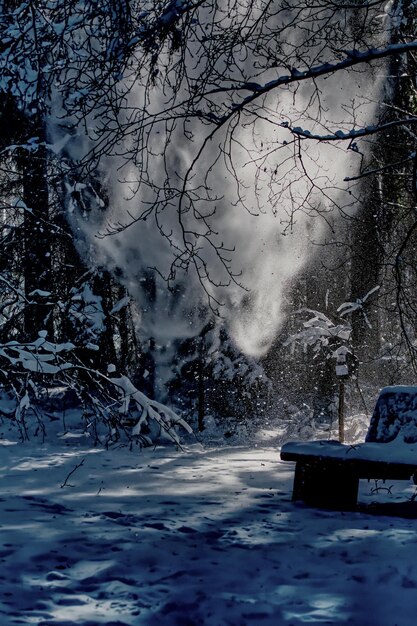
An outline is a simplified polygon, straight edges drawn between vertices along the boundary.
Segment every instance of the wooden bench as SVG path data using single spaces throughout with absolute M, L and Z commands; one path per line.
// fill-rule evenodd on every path
M 359 479 L 408 480 L 417 475 L 417 386 L 396 386 L 383 388 L 380 393 L 370 423 L 365 442 L 357 445 L 345 445 L 335 441 L 289 442 L 281 447 L 281 460 L 296 462 L 292 500 L 301 500 L 310 505 L 340 510 L 355 510 L 357 506 Z

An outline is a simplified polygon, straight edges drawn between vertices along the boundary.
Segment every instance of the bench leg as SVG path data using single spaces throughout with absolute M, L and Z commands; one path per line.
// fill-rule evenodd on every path
M 334 464 L 310 463 L 299 461 L 296 464 L 292 498 L 294 501 L 301 500 L 310 505 L 338 510 L 355 510 L 357 505 L 359 478 L 351 471 L 347 471 L 343 466 Z

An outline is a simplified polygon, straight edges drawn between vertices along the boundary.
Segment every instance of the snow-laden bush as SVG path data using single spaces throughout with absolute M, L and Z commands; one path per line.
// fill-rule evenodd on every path
M 193 432 L 190 426 L 170 408 L 148 397 L 135 387 L 126 375 L 114 375 L 115 367 L 110 365 L 108 375 L 83 365 L 77 356 L 77 347 L 72 343 L 56 343 L 48 341 L 46 331 L 41 331 L 34 342 L 21 343 L 12 341 L 0 345 L 0 384 L 6 410 L 1 412 L 2 417 L 12 421 L 18 427 L 22 441 L 29 437 L 29 420 L 36 420 L 36 431 L 46 435 L 46 425 L 51 416 L 48 412 L 48 404 L 54 389 L 72 390 L 72 403 L 77 405 L 82 411 L 85 429 L 94 435 L 96 441 L 107 444 L 126 438 L 141 445 L 150 445 L 161 438 L 179 444 L 178 426 L 189 433 Z
M 180 417 L 171 409 L 165 405 L 150 399 L 135 387 L 129 378 L 124 375 L 108 378 L 115 387 L 119 394 L 121 404 L 118 410 L 119 414 L 125 418 L 132 414 L 132 404 L 133 406 L 133 415 L 138 413 L 138 418 L 132 429 L 132 436 L 137 437 L 147 443 L 152 444 L 153 436 L 161 437 L 163 439 L 169 439 L 179 444 L 180 442 L 177 430 L 179 425 L 191 435 L 192 430 L 185 420 Z M 112 366 L 109 366 L 110 374 L 114 371 Z
M 350 341 L 352 330 L 351 326 L 346 322 L 340 324 L 336 324 L 327 316 L 319 311 L 308 309 L 303 309 L 297 312 L 309 315 L 309 319 L 302 324 L 302 328 L 297 332 L 293 334 L 284 342 L 284 346 L 289 346 L 293 353 L 297 345 L 301 347 L 305 353 L 309 347 L 312 351 L 315 359 L 321 352 L 325 352 L 327 358 L 331 358 L 338 362 L 338 357 L 343 353 L 345 354 L 353 352 L 350 346 Z

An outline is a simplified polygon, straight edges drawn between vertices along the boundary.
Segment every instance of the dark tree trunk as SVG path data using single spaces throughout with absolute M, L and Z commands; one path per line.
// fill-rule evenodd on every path
M 381 283 L 381 275 L 383 260 L 383 249 L 381 245 L 380 236 L 385 229 L 384 222 L 388 216 L 383 216 L 382 198 L 373 184 L 370 194 L 364 195 L 363 205 L 357 217 L 354 221 L 352 229 L 353 233 L 351 242 L 352 250 L 350 274 L 351 284 L 351 301 L 356 302 L 364 298 L 370 291 Z M 352 331 L 352 343 L 357 354 L 365 353 L 369 359 L 373 357 L 379 352 L 379 312 L 375 304 L 376 296 L 365 303 L 363 311 L 354 312 L 351 317 Z
M 23 148 L 19 157 L 22 185 L 22 199 L 25 205 L 24 210 L 24 248 L 23 271 L 25 296 L 28 302 L 25 309 L 24 318 L 24 334 L 26 339 L 30 340 L 36 338 L 38 331 L 47 330 L 49 338 L 53 338 L 53 329 L 52 308 L 47 297 L 40 292 L 51 292 L 51 280 L 51 226 L 49 222 L 49 200 L 47 174 L 47 153 L 45 145 L 45 133 L 43 121 L 38 120 L 27 120 L 27 127 L 26 138 L 36 137 L 37 148 L 33 151 Z
M 102 298 L 102 306 L 105 317 L 105 327 L 101 333 L 99 339 L 99 345 L 100 349 L 97 355 L 97 361 L 96 366 L 106 372 L 107 366 L 112 363 L 116 364 L 117 361 L 116 350 L 114 342 L 114 332 L 112 320 L 110 313 L 114 304 L 112 290 L 112 280 L 111 276 L 107 270 L 101 269 L 96 273 L 92 284 L 93 292 Z

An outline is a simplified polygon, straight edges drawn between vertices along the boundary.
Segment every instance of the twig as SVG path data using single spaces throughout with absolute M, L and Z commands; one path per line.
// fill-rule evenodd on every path
M 386 492 L 388 494 L 392 495 L 392 491 L 393 485 L 392 485 L 388 487 L 380 487 L 378 484 L 379 480 L 377 478 L 375 481 L 375 487 L 370 490 L 370 492 L 372 495 L 380 493 L 382 491 Z
M 67 482 L 71 475 L 74 474 L 75 471 L 84 464 L 85 458 L 80 462 L 80 463 L 76 465 L 66 477 L 64 483 L 59 487 L 63 488 L 66 486 L 70 487 L 74 487 L 74 485 L 72 485 Z

